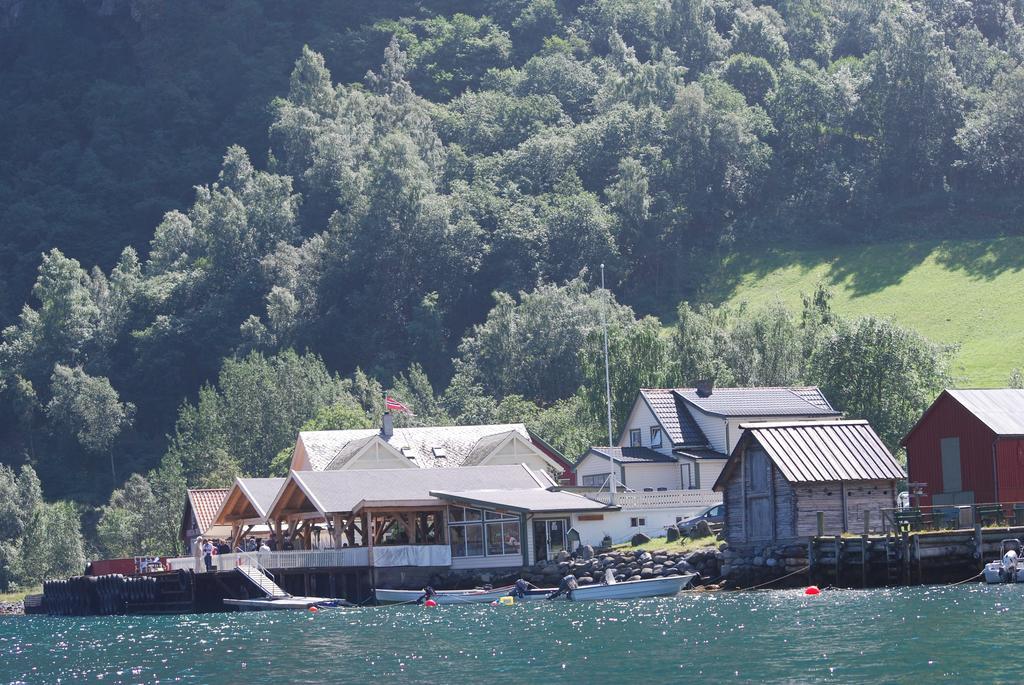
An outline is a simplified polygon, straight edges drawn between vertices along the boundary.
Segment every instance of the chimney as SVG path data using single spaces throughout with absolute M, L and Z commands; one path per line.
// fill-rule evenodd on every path
M 383 415 L 383 418 L 381 432 L 385 439 L 389 439 L 393 436 L 394 430 L 392 413 L 386 411 Z
M 709 379 L 705 379 L 696 381 L 696 394 L 700 397 L 704 398 L 709 397 L 713 394 L 714 381 Z

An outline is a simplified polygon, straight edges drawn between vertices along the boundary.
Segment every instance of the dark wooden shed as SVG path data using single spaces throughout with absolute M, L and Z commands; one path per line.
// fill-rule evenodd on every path
M 744 432 L 714 486 L 715 490 L 723 493 L 726 507 L 725 535 L 730 544 L 785 540 L 817 534 L 817 512 L 824 512 L 825 534 L 833 535 L 848 531 L 862 531 L 867 511 L 872 529 L 881 529 L 881 509 L 895 507 L 897 481 L 906 477 L 905 472 L 866 421 L 836 420 L 743 424 Z
M 957 505 L 1024 501 L 1024 389 L 947 389 L 942 392 L 901 442 L 907 448 L 909 476 L 912 482 L 924 484 L 922 505 Z

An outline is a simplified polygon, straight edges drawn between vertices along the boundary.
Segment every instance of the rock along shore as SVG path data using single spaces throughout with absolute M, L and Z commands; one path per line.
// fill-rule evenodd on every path
M 4 602 L 0 603 L 0 616 L 23 615 L 24 613 L 24 606 L 23 602 L 20 601 L 16 602 Z

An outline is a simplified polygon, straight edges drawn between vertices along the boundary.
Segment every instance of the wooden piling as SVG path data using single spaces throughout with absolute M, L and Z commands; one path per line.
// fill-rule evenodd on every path
M 817 526 L 817 535 L 819 538 L 824 537 L 825 533 L 824 532 L 825 525 L 824 524 L 824 513 L 825 512 L 821 511 L 816 512 Z
M 841 581 L 841 573 L 843 541 L 841 535 L 835 535 L 834 539 L 835 549 L 835 585 L 840 587 Z

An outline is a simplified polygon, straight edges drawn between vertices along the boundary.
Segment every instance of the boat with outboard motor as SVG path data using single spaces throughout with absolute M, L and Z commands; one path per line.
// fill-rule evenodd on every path
M 579 586 L 554 598 L 574 601 L 615 600 L 676 595 L 691 583 L 697 574 L 687 573 L 678 575 L 617 582 L 612 577 L 605 582 Z M 486 589 L 433 591 L 428 597 L 438 604 L 497 603 L 502 597 L 513 596 L 519 601 L 546 600 L 557 592 L 557 588 L 533 588 L 520 595 L 516 595 L 515 586 L 505 586 L 497 588 Z M 424 590 L 408 590 L 378 589 L 374 593 L 379 603 L 411 603 L 428 598 Z
M 1020 539 L 1003 539 L 1000 544 L 1000 560 L 987 563 L 984 568 L 983 575 L 986 582 L 991 584 L 1024 582 L 1024 562 L 1021 558 L 1022 545 Z

